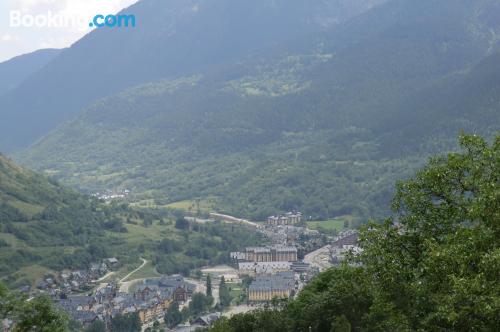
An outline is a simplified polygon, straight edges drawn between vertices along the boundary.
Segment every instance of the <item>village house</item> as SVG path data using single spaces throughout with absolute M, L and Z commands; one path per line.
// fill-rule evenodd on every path
M 276 245 L 269 247 L 247 247 L 245 252 L 246 260 L 252 262 L 267 262 L 290 261 L 297 261 L 297 249 L 293 246 L 288 246 Z
M 194 291 L 195 285 L 185 282 L 182 276 L 177 275 L 173 276 L 166 276 L 159 279 L 154 279 L 146 280 L 144 284 L 137 287 L 135 291 L 131 294 L 118 291 L 117 283 L 109 284 L 105 287 L 99 289 L 93 295 L 85 296 L 73 296 L 64 298 L 58 300 L 58 305 L 67 312 L 74 319 L 79 321 L 86 326 L 96 319 L 107 321 L 116 315 L 137 312 L 142 323 L 148 323 L 164 316 L 165 310 L 167 310 L 174 301 L 182 302 L 186 302 Z
M 272 216 L 268 217 L 267 222 L 268 226 L 289 225 L 294 225 L 300 223 L 302 220 L 302 214 L 299 212 L 293 213 L 295 212 L 289 212 L 282 215 Z
M 201 327 L 208 327 L 212 326 L 215 322 L 216 321 L 221 318 L 221 313 L 219 312 L 214 312 L 216 313 L 212 313 L 202 316 L 199 317 L 192 322 L 192 324 L 195 324 Z
M 257 275 L 255 280 L 250 285 L 248 291 L 248 300 L 252 302 L 267 302 L 273 300 L 274 298 L 281 299 L 285 299 L 293 297 L 295 293 L 295 276 L 293 272 L 280 272 L 273 275 Z
M 252 276 L 258 274 L 272 274 L 278 272 L 287 271 L 291 270 L 292 263 L 285 261 L 279 261 L 275 262 L 239 262 L 238 265 L 239 275 L 248 275 Z

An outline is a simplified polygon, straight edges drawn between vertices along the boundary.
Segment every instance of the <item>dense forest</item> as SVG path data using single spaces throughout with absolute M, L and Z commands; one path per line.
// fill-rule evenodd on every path
M 493 137 L 500 121 L 497 109 L 500 88 L 498 42 L 500 27 L 497 20 L 489 17 L 499 9 L 493 1 L 389 1 L 340 24 L 290 42 L 279 42 L 277 47 L 238 62 L 227 62 L 209 70 L 198 70 L 186 75 L 164 77 L 91 103 L 71 121 L 60 126 L 30 148 L 14 155 L 18 161 L 74 187 L 89 192 L 112 188 L 132 190 L 132 201 L 154 200 L 158 206 L 180 201 L 214 199 L 214 209 L 243 217 L 260 220 L 276 212 L 297 209 L 314 220 L 351 214 L 360 220 L 387 215 L 395 181 L 409 176 L 433 154 L 452 151 L 457 148 L 455 137 L 462 131 Z
M 210 332 L 336 331 L 496 331 L 500 325 L 500 135 L 500 0 L 139 0 L 120 12 L 137 16 L 139 24 L 131 29 L 94 29 L 67 48 L 41 50 L 0 63 L 0 319 L 13 318 L 19 331 L 65 331 L 79 330 L 43 296 L 29 301 L 13 289 L 28 285 L 44 287 L 42 279 L 54 279 L 61 272 L 85 269 L 110 257 L 119 263 L 106 267 L 113 280 L 143 274 L 149 277 L 175 273 L 199 277 L 202 267 L 230 263 L 229 252 L 271 242 L 253 228 L 206 219 L 211 211 L 256 221 L 288 211 L 301 212 L 307 224 L 321 229 L 322 244 L 338 231 L 324 225 L 340 222 L 347 228 L 359 228 L 361 253 L 320 274 L 293 299 L 268 303 L 258 310 L 218 320 Z M 204 312 L 214 299 L 198 293 L 187 306 L 173 306 L 166 318 L 167 326 Z M 140 330 L 138 314 L 116 315 L 110 324 L 113 331 Z M 217 311 L 231 306 L 232 289 L 221 280 Z M 120 200 L 98 200 L 101 192 L 127 192 Z M 55 1 L 30 2 L 36 8 L 52 7 Z M 300 256 L 320 244 L 312 241 L 298 251 Z M 90 330 L 103 330 L 101 321 L 92 325 Z M 78 289 L 86 292 L 94 280 Z
M 398 183 L 392 207 L 397 217 L 388 219 L 383 223 L 372 223 L 363 228 L 360 239 L 363 250 L 359 256 L 351 257 L 348 263 L 320 274 L 300 292 L 297 298 L 284 304 L 276 302 L 273 307 L 235 316 L 218 321 L 210 331 L 217 332 L 267 331 L 496 331 L 500 323 L 500 286 L 498 282 L 500 265 L 500 136 L 490 145 L 478 136 L 462 136 L 461 141 L 462 152 L 434 158 L 412 178 Z
M 461 152 L 434 158 L 411 178 L 398 183 L 392 207 L 397 216 L 382 223 L 371 223 L 362 229 L 360 241 L 363 251 L 357 256 L 352 255 L 345 264 L 321 273 L 292 300 L 287 302 L 273 301 L 269 307 L 219 320 L 209 330 L 214 332 L 289 331 L 495 331 L 500 323 L 500 286 L 497 281 L 500 270 L 499 240 L 500 236 L 500 135 L 490 144 L 478 136 L 462 136 L 460 140 Z M 43 331 L 70 331 L 69 323 L 63 314 L 54 310 L 44 297 L 28 303 L 18 294 L 9 292 L 0 285 L 0 318 L 11 317 L 21 326 L 39 327 Z M 133 317 L 118 317 L 114 325 L 133 321 Z
M 228 262 L 230 251 L 239 249 L 241 246 L 257 244 L 262 240 L 252 231 L 238 225 L 226 225 L 218 223 L 203 225 L 186 221 L 180 211 L 166 210 L 132 209 L 125 204 L 106 204 L 94 198 L 80 194 L 44 177 L 16 165 L 4 156 L 0 157 L 0 277 L 12 286 L 19 285 L 32 284 L 45 273 L 51 274 L 64 269 L 88 268 L 91 263 L 99 261 L 104 258 L 115 256 L 124 264 L 138 262 L 140 257 L 146 257 L 153 262 L 158 272 L 167 274 L 180 273 L 189 274 L 191 270 L 204 265 Z

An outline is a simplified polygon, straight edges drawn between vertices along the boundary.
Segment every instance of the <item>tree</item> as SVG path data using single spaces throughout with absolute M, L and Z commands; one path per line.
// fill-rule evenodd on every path
M 104 322 L 100 320 L 96 320 L 89 326 L 85 329 L 85 332 L 106 332 L 106 326 Z
M 180 311 L 179 310 L 179 305 L 177 302 L 173 302 L 169 308 L 168 308 L 164 318 L 165 323 L 167 327 L 172 328 L 176 326 L 182 322 L 182 315 Z
M 110 327 L 111 332 L 137 332 L 141 331 L 142 326 L 141 321 L 137 313 L 133 313 L 131 314 L 124 314 L 126 315 L 119 314 L 111 319 L 111 329 Z
M 212 287 L 210 274 L 207 274 L 206 281 L 206 295 L 208 296 L 212 296 Z
M 500 247 L 500 137 L 490 146 L 481 138 L 474 136 L 463 136 L 459 139 L 464 152 L 431 159 L 426 167 L 416 174 L 414 178 L 398 183 L 393 205 L 396 216 L 380 224 L 372 222 L 360 231 L 360 244 L 363 250 L 359 256 L 351 257 L 341 266 L 321 273 L 281 310 L 265 310 L 234 316 L 216 323 L 213 331 L 381 331 L 494 331 L 498 329 L 500 313 Z M 267 326 L 264 330 L 258 324 L 271 315 L 280 322 L 280 327 Z
M 229 307 L 231 303 L 232 299 L 232 297 L 230 293 L 230 291 L 225 282 L 224 276 L 222 276 L 220 281 L 219 290 L 219 298 L 220 304 L 223 308 L 225 307 Z
M 0 283 L 0 320 L 8 318 L 14 321 L 14 331 L 60 332 L 64 332 L 68 331 L 68 318 L 66 314 L 54 308 L 49 298 L 45 297 L 38 297 L 26 302 L 25 296 L 15 292 L 11 292 L 4 286 Z
M 189 224 L 188 220 L 187 220 L 183 217 L 179 217 L 176 219 L 175 226 L 176 228 L 180 230 L 185 230 L 189 228 Z
M 191 315 L 195 315 L 193 316 L 199 315 L 199 314 L 204 312 L 206 307 L 207 302 L 206 297 L 203 293 L 194 293 L 189 304 L 189 308 Z
M 341 315 L 342 316 L 337 316 L 332 323 L 331 330 L 329 331 L 334 332 L 351 332 L 351 326 L 349 322 L 345 316 Z
M 373 286 L 377 301 L 368 318 L 368 324 L 380 330 L 432 330 L 438 328 L 444 330 L 494 330 L 497 325 L 500 311 L 500 286 L 497 279 L 500 274 L 500 252 L 498 248 L 500 235 L 500 135 L 491 147 L 481 138 L 474 136 L 461 136 L 460 142 L 464 152 L 431 159 L 428 165 L 413 178 L 398 184 L 393 207 L 398 216 L 398 221 L 388 220 L 382 225 L 371 224 L 362 234 L 361 239 L 364 251 L 360 261 L 365 265 L 368 275 L 373 275 Z

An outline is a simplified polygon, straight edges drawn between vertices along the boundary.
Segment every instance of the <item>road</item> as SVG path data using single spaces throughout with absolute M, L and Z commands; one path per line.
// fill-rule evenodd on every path
M 311 252 L 304 257 L 304 262 L 309 263 L 311 266 L 319 268 L 320 272 L 332 266 L 330 262 L 330 246 L 328 245 Z
M 127 279 L 132 275 L 141 269 L 146 265 L 148 261 L 142 258 L 139 258 L 142 260 L 142 264 L 140 266 L 129 273 L 121 279 L 119 281 L 120 286 L 119 291 L 122 292 L 128 292 L 129 289 L 131 285 L 137 282 L 144 280 L 146 278 L 132 279 L 134 280 L 124 281 Z
M 137 268 L 129 273 L 121 279 L 119 281 L 120 283 L 123 282 L 133 274 L 137 272 L 137 271 L 141 269 L 147 264 L 147 260 L 143 259 L 145 258 L 139 258 L 142 260 L 142 264 Z
M 260 308 L 257 306 L 251 306 L 244 304 L 242 305 L 234 306 L 229 309 L 229 310 L 222 313 L 222 316 L 225 317 L 229 318 L 233 316 L 234 315 L 247 312 L 258 309 Z
M 228 215 L 216 213 L 210 213 L 210 217 L 216 219 L 222 220 L 224 222 L 230 223 L 243 224 L 257 228 L 261 227 L 262 226 L 258 224 L 245 219 L 243 219 Z
M 94 281 L 96 282 L 100 282 L 115 274 L 115 273 L 116 272 L 113 271 L 109 272 L 100 278 Z

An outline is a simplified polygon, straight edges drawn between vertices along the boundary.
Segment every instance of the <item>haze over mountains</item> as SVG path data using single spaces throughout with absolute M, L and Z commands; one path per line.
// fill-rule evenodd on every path
M 140 22 L 136 29 L 113 29 L 95 31 L 84 37 L 42 70 L 34 75 L 0 102 L 5 123 L 20 122 L 24 124 L 20 129 L 5 125 L 0 126 L 0 149 L 7 150 L 28 145 L 62 121 L 70 118 L 83 107 L 96 98 L 105 96 L 136 84 L 164 78 L 171 78 L 205 71 L 239 61 L 263 50 L 269 50 L 285 42 L 322 31 L 359 13 L 382 1 L 378 0 L 361 0 L 349 1 L 341 0 L 312 2 L 304 0 L 290 2 L 285 0 L 267 1 L 220 0 L 216 1 L 184 0 L 143 0 L 122 12 L 136 15 Z
M 18 56 L 6 62 L 0 63 L 0 95 L 1 95 L 15 88 L 30 76 L 35 73 L 60 54 L 61 50 L 55 49 L 43 49 L 29 54 Z
M 0 132 L 0 147 L 7 151 L 31 144 L 43 135 L 42 139 L 27 149 L 16 153 L 16 157 L 26 165 L 54 176 L 74 186 L 87 191 L 111 188 L 132 188 L 135 200 L 154 199 L 159 205 L 194 198 L 216 197 L 219 209 L 240 215 L 259 219 L 278 210 L 299 209 L 318 219 L 347 214 L 363 217 L 384 215 L 394 182 L 412 172 L 429 154 L 453 149 L 457 134 L 462 130 L 490 136 L 499 129 L 500 5 L 492 0 L 429 1 L 398 0 L 384 1 L 163 1 L 145 0 L 126 10 L 141 18 L 141 24 L 134 30 L 95 31 L 65 51 L 39 72 L 29 78 L 2 100 Z

